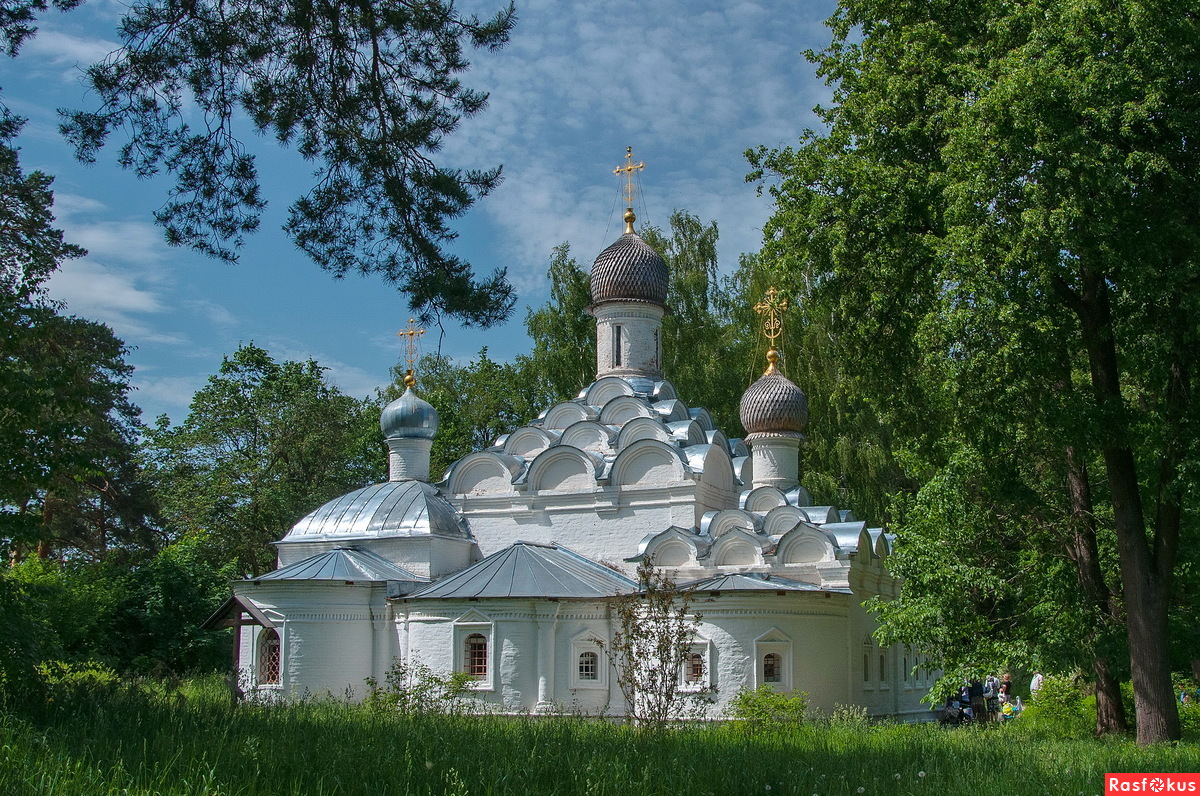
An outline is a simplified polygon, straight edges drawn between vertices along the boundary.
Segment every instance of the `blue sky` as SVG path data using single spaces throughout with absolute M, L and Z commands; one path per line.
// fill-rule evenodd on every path
M 510 44 L 498 53 L 474 52 L 465 84 L 491 94 L 489 106 L 446 141 L 441 157 L 460 168 L 504 164 L 505 182 L 459 223 L 455 249 L 483 273 L 505 266 L 521 298 L 509 324 L 486 332 L 446 327 L 441 352 L 465 361 L 486 344 L 494 358 L 508 359 L 530 347 L 523 325 L 526 308 L 547 301 L 545 273 L 552 247 L 567 240 L 584 266 L 622 231 L 618 178 L 612 174 L 629 145 L 645 164 L 637 207 L 640 224 L 664 225 L 673 209 L 684 209 L 719 224 L 721 268 L 732 270 L 740 253 L 756 251 L 772 204 L 745 181 L 747 147 L 791 145 L 815 120 L 810 109 L 830 96 L 801 54 L 829 40 L 822 22 L 834 10 L 831 2 L 576 2 L 525 0 L 517 5 L 519 20 Z M 49 291 L 75 314 L 108 323 L 132 348 L 134 399 L 149 421 L 162 412 L 182 421 L 192 394 L 240 343 L 254 341 L 279 358 L 315 358 L 344 391 L 363 397 L 385 384 L 402 348 L 396 334 L 410 315 L 405 298 L 381 279 L 330 277 L 297 251 L 279 228 L 288 203 L 309 187 L 310 165 L 266 139 L 251 139 L 270 204 L 260 231 L 249 240 L 237 265 L 223 264 L 165 244 L 151 214 L 166 199 L 167 180 L 140 181 L 116 165 L 113 145 L 90 168 L 76 163 L 57 130 L 56 108 L 89 108 L 91 100 L 80 83 L 80 67 L 116 48 L 115 24 L 123 6 L 114 0 L 91 0 L 77 12 L 48 14 L 16 60 L 4 60 L 0 83 L 8 107 L 31 120 L 19 140 L 24 168 L 55 174 L 56 216 L 71 241 L 88 248 L 89 257 L 69 263 L 52 279 Z M 474 0 L 459 7 L 487 15 L 499 4 Z M 422 340 L 425 352 L 438 347 L 436 328 Z

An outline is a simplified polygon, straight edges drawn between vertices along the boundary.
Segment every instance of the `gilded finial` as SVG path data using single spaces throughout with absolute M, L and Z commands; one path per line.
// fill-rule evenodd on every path
M 633 209 L 633 202 L 636 192 L 633 180 L 634 173 L 642 170 L 645 166 L 644 162 L 633 163 L 632 147 L 627 147 L 625 159 L 625 165 L 616 167 L 612 172 L 618 175 L 625 174 L 625 184 L 623 191 L 627 206 L 624 218 L 626 225 L 625 234 L 634 233 L 633 224 L 636 219 Z
M 763 331 L 769 341 L 770 347 L 767 353 L 768 367 L 764 375 L 780 372 L 777 366 L 780 356 L 775 343 L 782 333 L 782 314 L 789 307 L 786 298 L 780 296 L 775 287 L 770 287 L 762 301 L 753 306 L 762 318 L 763 324 Z
M 397 336 L 405 338 L 405 359 L 408 369 L 404 379 L 405 388 L 412 388 L 416 386 L 415 365 L 418 357 L 417 346 L 417 339 L 425 334 L 426 330 L 417 326 L 415 320 L 410 317 L 406 328 L 398 332 Z

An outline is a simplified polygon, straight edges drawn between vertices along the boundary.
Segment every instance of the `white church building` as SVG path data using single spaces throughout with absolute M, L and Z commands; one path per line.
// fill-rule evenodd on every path
M 525 714 L 563 711 L 623 715 L 625 705 L 603 646 L 615 633 L 614 597 L 636 591 L 635 569 L 646 556 L 690 592 L 701 618 L 681 678 L 714 689 L 711 715 L 719 715 L 738 690 L 762 685 L 807 693 L 810 706 L 829 712 L 839 705 L 862 705 L 871 715 L 928 716 L 921 699 L 935 679 L 916 650 L 880 647 L 871 636 L 876 625 L 861 604 L 875 595 L 894 596 L 900 586 L 884 566 L 893 538 L 836 506 L 815 506 L 798 477 L 798 454 L 808 416 L 806 395 L 780 372 L 773 347 L 765 374 L 746 389 L 739 410 L 746 437 L 730 438 L 704 408 L 689 406 L 661 371 L 661 321 L 667 311 L 668 270 L 664 261 L 634 230 L 630 209 L 624 234 L 596 258 L 591 273 L 592 311 L 597 325 L 596 380 L 574 399 L 555 405 L 487 448 L 455 462 L 439 483 L 429 481 L 430 449 L 438 428 L 437 411 L 416 395 L 415 382 L 382 412 L 381 427 L 389 448 L 389 480 L 337 498 L 302 518 L 278 543 L 277 570 L 233 585 L 233 596 L 207 624 L 235 626 L 235 661 L 252 690 L 285 696 L 365 694 L 367 677 L 382 682 L 396 659 L 470 675 L 475 695 L 490 711 Z

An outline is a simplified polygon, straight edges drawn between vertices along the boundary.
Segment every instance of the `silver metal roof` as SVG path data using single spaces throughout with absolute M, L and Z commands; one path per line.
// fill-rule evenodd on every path
M 372 552 L 352 548 L 338 548 L 320 553 L 258 577 L 255 581 L 360 581 L 367 582 L 402 581 L 417 584 L 428 584 L 428 579 L 417 575 L 395 564 Z
M 698 591 L 789 591 L 851 593 L 848 589 L 836 587 L 831 588 L 780 577 L 769 573 L 730 573 L 717 575 L 681 585 L 682 588 Z
M 557 545 L 547 545 L 528 542 L 516 542 L 508 548 L 493 554 L 465 570 L 442 580 L 412 595 L 412 599 L 514 598 L 533 597 L 556 598 L 599 598 L 633 592 L 637 585 L 624 575 Z
M 297 522 L 279 544 L 344 539 L 355 539 L 433 535 L 469 537 L 470 533 L 465 523 L 452 506 L 441 497 L 436 487 L 424 482 L 410 480 L 376 484 L 344 495 L 325 504 Z

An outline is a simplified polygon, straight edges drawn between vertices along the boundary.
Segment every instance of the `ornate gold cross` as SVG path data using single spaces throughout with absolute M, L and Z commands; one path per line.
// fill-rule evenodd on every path
M 754 310 L 762 317 L 763 331 L 770 342 L 770 348 L 767 354 L 769 366 L 764 375 L 778 371 L 777 364 L 780 355 L 775 344 L 782 332 L 782 319 L 783 313 L 788 307 L 787 299 L 781 296 L 773 286 L 768 289 L 763 300 L 753 306 Z
M 417 339 L 425 334 L 426 330 L 417 326 L 415 320 L 410 317 L 407 327 L 397 333 L 398 337 L 405 338 L 405 360 L 408 368 L 404 381 L 406 387 L 416 387 L 415 372 L 415 364 L 417 360 Z
M 635 188 L 633 182 L 633 173 L 642 170 L 645 166 L 644 162 L 639 161 L 635 164 L 632 160 L 633 156 L 631 147 L 627 147 L 627 152 L 625 158 L 626 162 L 624 166 L 619 166 L 614 169 L 613 173 L 618 175 L 625 174 L 626 182 L 624 189 L 624 194 L 628 207 L 632 208 L 635 192 Z

